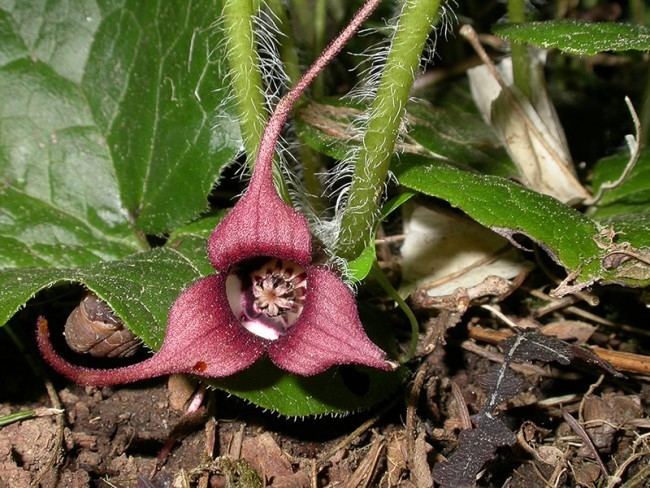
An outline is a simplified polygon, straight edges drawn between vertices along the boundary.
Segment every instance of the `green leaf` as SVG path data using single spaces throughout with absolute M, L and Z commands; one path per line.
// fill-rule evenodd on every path
M 68 242 L 74 240 L 94 253 L 105 236 L 124 243 L 125 248 L 105 253 L 111 258 L 122 257 L 138 248 L 133 225 L 149 233 L 162 233 L 194 218 L 207 207 L 207 195 L 224 166 L 230 161 L 241 145 L 236 121 L 223 110 L 227 91 L 222 74 L 222 34 L 212 26 L 220 11 L 221 2 L 216 0 L 185 2 L 95 2 L 57 0 L 49 2 L 23 1 L 0 4 L 0 169 L 3 194 L 10 188 L 40 202 L 35 203 L 48 209 L 38 215 L 46 223 L 56 222 L 56 235 L 65 234 Z M 89 260 L 81 258 L 58 263 L 85 265 Z M 80 222 L 59 222 L 61 212 Z M 19 229 L 0 230 L 0 234 L 20 235 Z M 31 236 L 26 245 L 31 248 L 42 243 Z M 32 259 L 29 265 L 38 265 L 49 258 Z M 95 241 L 82 237 L 90 231 Z M 13 193 L 3 197 L 3 202 L 14 198 Z
M 207 256 L 207 241 L 214 230 L 216 226 L 225 215 L 226 211 L 222 211 L 217 214 L 200 219 L 185 226 L 178 228 L 170 234 L 169 239 L 166 246 L 176 250 L 186 256 L 191 256 L 193 264 L 198 268 L 203 275 L 208 275 L 215 272 Z
M 118 184 L 101 136 L 94 128 L 82 94 L 70 82 L 60 77 L 44 64 L 22 58 L 0 68 L 0 205 L 3 217 L 0 221 L 0 239 L 7 244 L 0 247 L 0 266 L 61 266 L 84 265 L 100 259 L 115 259 L 137 251 L 140 247 L 128 221 L 128 216 L 121 204 Z M 93 170 L 80 171 L 84 166 Z
M 465 98 L 470 97 L 468 88 L 453 88 L 456 97 L 443 98 L 442 105 L 430 105 L 424 102 L 412 102 L 408 104 L 405 118 L 408 129 L 407 134 L 397 142 L 396 152 L 443 159 L 455 165 L 502 176 L 511 176 L 517 174 L 513 164 L 495 136 L 491 128 L 484 123 L 473 104 L 465 103 Z M 344 105 L 337 101 L 329 104 L 312 103 L 300 110 L 297 117 L 297 124 L 299 136 L 304 142 L 314 149 L 342 161 L 349 154 L 350 144 L 358 144 L 360 139 L 354 135 L 353 122 L 363 114 L 363 107 Z
M 621 282 L 615 270 L 606 267 L 603 261 L 612 249 L 608 247 L 610 243 L 602 243 L 601 228 L 596 222 L 551 197 L 534 192 L 503 178 L 476 174 L 460 170 L 443 162 L 412 157 L 404 157 L 392 167 L 401 185 L 447 201 L 483 225 L 507 237 L 515 243 L 518 234 L 527 236 L 539 244 L 560 264 L 573 274 L 576 286 L 583 287 L 595 281 Z M 625 282 L 632 286 L 645 286 L 646 278 L 633 278 Z M 566 292 L 566 288 L 558 290 L 559 294 Z
M 597 209 L 594 215 L 603 216 L 625 213 L 630 210 L 634 211 L 647 210 L 650 202 L 650 150 L 646 149 L 641 151 L 639 159 L 627 178 L 617 187 L 606 191 L 601 199 L 597 204 Z M 603 183 L 616 181 L 623 172 L 629 159 L 629 153 L 625 152 L 599 160 L 593 170 L 592 176 L 594 191 L 598 190 Z
M 498 25 L 493 30 L 495 34 L 510 41 L 521 42 L 544 48 L 557 48 L 570 54 L 590 56 L 605 51 L 622 51 L 631 50 L 646 51 L 650 50 L 650 29 L 644 26 L 611 22 L 593 23 L 564 20 L 548 21 Z
M 256 405 L 279 413 L 288 417 L 298 417 L 320 415 L 343 415 L 353 412 L 367 409 L 396 392 L 407 376 L 407 369 L 401 369 L 393 373 L 388 373 L 366 368 L 340 367 L 331 369 L 324 373 L 311 377 L 300 377 L 282 372 L 266 360 L 262 360 L 247 370 L 224 380 L 212 380 L 210 383 Z
M 381 222 L 404 204 L 413 198 L 417 194 L 409 191 L 405 191 L 385 202 L 382 208 L 380 217 L 379 221 Z
M 97 263 L 85 268 L 41 268 L 11 269 L 0 271 L 0 324 L 4 324 L 21 306 L 41 290 L 65 283 L 79 283 L 95 293 L 109 305 L 131 330 L 150 347 L 156 349 L 162 342 L 169 309 L 182 289 L 202 275 L 195 263 L 201 256 L 184 255 L 177 251 L 169 248 L 160 248 L 136 254 L 123 260 Z
M 615 241 L 621 243 L 626 242 L 639 249 L 650 250 L 650 211 L 646 210 L 645 212 L 625 213 L 603 217 L 594 216 L 602 225 L 610 227 L 616 232 Z
M 357 281 L 365 279 L 370 272 L 373 264 L 376 258 L 376 252 L 375 243 L 373 242 L 366 247 L 358 257 L 348 262 L 347 273 L 350 277 Z
M 76 268 L 20 268 L 0 270 L 0 324 L 5 324 L 21 306 L 43 289 L 66 283 L 82 284 L 109 304 L 126 325 L 148 345 L 153 348 L 159 347 L 163 340 L 168 310 L 181 291 L 194 280 L 216 272 L 207 259 L 206 239 L 226 212 L 200 219 L 176 230 L 171 236 L 165 247 L 137 253 L 120 260 L 95 263 Z

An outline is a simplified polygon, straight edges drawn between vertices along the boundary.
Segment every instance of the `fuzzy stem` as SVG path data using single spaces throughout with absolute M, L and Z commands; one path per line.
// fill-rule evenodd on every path
M 528 50 L 528 46 L 524 43 L 512 42 L 511 47 L 512 64 L 514 84 L 524 97 L 531 100 L 530 71 L 530 63 Z M 512 23 L 522 23 L 526 21 L 525 0 L 508 0 L 508 20 Z
M 234 95 L 243 138 L 244 146 L 251 168 L 253 164 L 252 155 L 256 154 L 265 127 L 266 119 L 263 83 L 259 65 L 253 28 L 253 18 L 256 12 L 253 0 L 226 0 L 223 9 L 223 17 L 228 40 L 226 55 L 230 69 L 232 90 Z
M 371 105 L 367 128 L 357 160 L 347 203 L 342 219 L 338 254 L 347 259 L 355 259 L 365 247 L 378 215 L 378 208 L 388 173 L 390 158 L 393 153 L 403 115 L 413 81 L 419 66 L 421 54 L 439 8 L 440 0 L 408 0 L 404 3 L 376 96 Z
M 279 101 L 265 129 L 264 134 L 260 143 L 251 184 L 254 185 L 256 181 L 262 180 L 257 186 L 261 186 L 272 177 L 273 159 L 279 137 L 292 109 L 305 90 L 325 67 L 340 51 L 361 25 L 379 4 L 381 0 L 366 0 L 362 7 L 357 11 L 352 19 L 342 32 L 334 39 L 303 75 L 296 85 Z
M 270 9 L 277 19 L 279 29 L 284 35 L 281 40 L 280 45 L 280 55 L 291 84 L 297 83 L 301 75 L 296 47 L 291 34 L 291 28 L 285 8 L 281 0 L 266 0 Z M 303 168 L 303 180 L 305 189 L 307 193 L 307 199 L 315 211 L 321 211 L 325 206 L 323 201 L 320 196 L 322 193 L 322 188 L 317 176 L 320 165 L 320 161 L 317 154 L 305 145 L 300 145 L 298 149 L 298 156 Z M 321 79 L 320 76 L 317 81 Z

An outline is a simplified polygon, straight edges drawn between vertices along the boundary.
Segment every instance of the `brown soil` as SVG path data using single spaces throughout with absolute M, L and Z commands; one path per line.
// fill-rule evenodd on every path
M 245 487 L 433 487 L 432 466 L 452 455 L 459 445 L 459 433 L 472 425 L 469 415 L 475 415 L 486 401 L 485 372 L 501 358 L 498 348 L 466 335 L 473 325 L 498 328 L 500 324 L 482 310 L 471 309 L 455 329 L 445 329 L 454 319 L 439 310 L 422 317 L 424 326 L 419 359 L 412 364 L 413 376 L 403 390 L 372 411 L 341 418 L 289 420 L 267 413 L 218 391 L 208 391 L 202 407 L 190 416 L 183 414 L 198 383 L 178 376 L 119 388 L 84 388 L 66 382 L 49 371 L 41 372 L 29 333 L 20 338 L 29 352 L 24 354 L 8 340 L 0 340 L 0 416 L 33 408 L 41 415 L 0 427 L 0 487 Z M 530 488 L 552 486 L 650 486 L 650 417 L 650 388 L 645 377 L 630 373 L 626 379 L 615 379 L 595 367 L 582 368 L 577 364 L 559 368 L 544 363 L 520 365 L 526 387 L 499 406 L 498 412 L 518 438 L 514 446 L 500 449 L 480 475 L 479 486 L 504 486 Z M 616 331 L 596 332 L 588 332 L 590 343 L 617 350 L 634 350 L 634 341 Z M 571 322 L 553 326 L 564 334 L 585 335 L 585 322 Z M 59 401 L 63 414 L 47 411 Z M 576 419 L 577 427 L 567 420 L 567 414 Z

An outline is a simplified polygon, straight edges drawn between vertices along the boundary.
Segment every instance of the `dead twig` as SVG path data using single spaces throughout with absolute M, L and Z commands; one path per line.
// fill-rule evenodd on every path
M 563 410 L 563 417 L 571 428 L 582 440 L 587 447 L 591 452 L 593 457 L 596 461 L 605 477 L 610 477 L 607 469 L 599 455 L 599 454 L 591 439 L 580 423 L 572 416 L 567 412 Z
M 335 454 L 340 450 L 347 447 L 358 437 L 364 433 L 369 429 L 387 412 L 395 405 L 399 398 L 397 395 L 395 398 L 381 410 L 378 414 L 364 422 L 351 433 L 333 447 L 320 456 L 317 461 L 317 465 L 321 467 Z
M 564 311 L 603 326 L 619 329 L 631 333 L 648 337 L 650 337 L 650 330 L 641 329 L 625 324 L 616 323 L 575 306 L 570 305 L 565 308 L 561 306 L 555 309 L 564 308 Z M 554 298 L 538 290 L 529 290 L 529 293 L 534 297 L 550 301 L 549 307 L 554 303 L 561 302 L 565 299 L 573 298 L 576 302 L 578 297 L 573 295 L 557 299 Z
M 385 447 L 386 443 L 383 437 L 379 437 L 372 442 L 370 450 L 361 462 L 348 481 L 345 483 L 344 488 L 367 488 L 372 480 L 378 465 L 379 459 Z
M 650 375 L 650 356 L 606 349 L 596 346 L 590 346 L 589 349 L 600 358 L 608 362 L 616 369 L 622 371 L 646 375 Z M 469 337 L 473 339 L 492 344 L 497 344 L 512 335 L 511 330 L 495 330 L 482 328 L 477 326 L 469 327 Z
M 411 468 L 412 462 L 417 434 L 416 430 L 416 420 L 417 406 L 422 388 L 427 377 L 431 364 L 430 359 L 430 355 L 420 366 L 417 371 L 407 397 L 406 422 L 407 463 Z

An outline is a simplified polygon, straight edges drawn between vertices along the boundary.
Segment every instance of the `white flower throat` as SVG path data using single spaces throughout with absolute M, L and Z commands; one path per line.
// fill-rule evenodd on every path
M 307 292 L 307 282 L 305 270 L 294 262 L 273 258 L 261 258 L 242 264 L 228 274 L 226 285 L 226 290 L 230 307 L 242 326 L 252 333 L 269 340 L 276 340 L 294 324 L 302 312 Z

